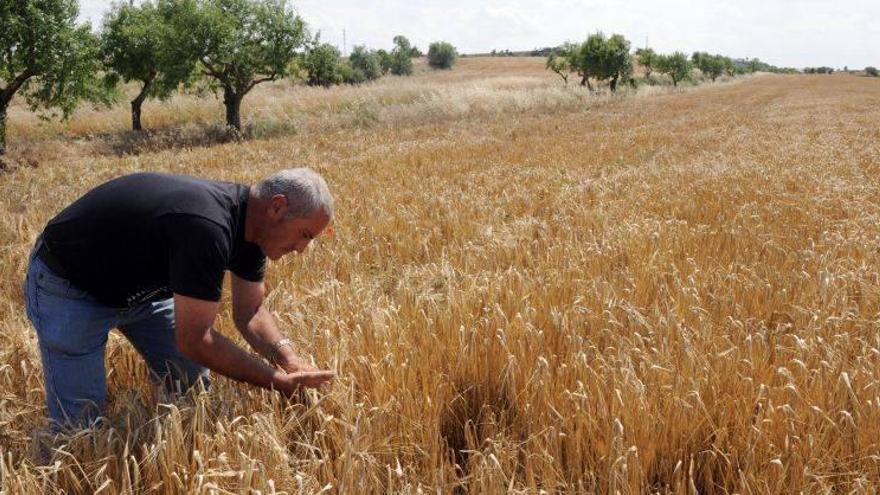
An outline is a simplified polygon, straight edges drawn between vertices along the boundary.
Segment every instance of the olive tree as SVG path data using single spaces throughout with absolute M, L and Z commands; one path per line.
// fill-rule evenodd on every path
M 877 68 L 872 66 L 865 67 L 865 71 L 866 75 L 873 77 L 877 77 L 880 76 L 880 73 Z
M 147 97 L 167 99 L 180 85 L 188 81 L 193 73 L 196 61 L 195 53 L 183 49 L 179 34 L 175 30 L 174 17 L 185 4 L 171 0 L 160 0 L 155 4 L 148 0 L 141 4 L 125 3 L 114 4 L 104 18 L 101 39 L 101 51 L 106 66 L 121 77 L 125 82 L 136 81 L 140 83 L 140 91 L 130 103 L 132 127 L 134 131 L 142 130 L 141 117 L 141 107 Z
M 569 75 L 574 69 L 572 65 L 572 58 L 574 54 L 578 49 L 578 45 L 571 43 L 566 43 L 561 46 L 551 50 L 545 64 L 545 68 L 559 75 L 565 85 L 567 85 Z
M 9 105 L 16 94 L 22 95 L 32 111 L 40 109 L 60 111 L 64 118 L 69 117 L 80 100 L 109 101 L 110 94 L 100 78 L 99 40 L 91 32 L 89 24 L 77 25 L 76 20 L 78 9 L 76 0 L 16 0 L 0 2 L 0 156 L 6 152 L 6 124 Z
M 428 60 L 429 66 L 439 69 L 448 69 L 452 67 L 457 60 L 458 56 L 457 51 L 453 45 L 447 42 L 441 41 L 430 43 L 428 53 Z
M 589 81 L 591 77 L 601 81 L 610 79 L 610 88 L 612 92 L 616 91 L 618 80 L 630 77 L 632 73 L 632 63 L 629 52 L 630 44 L 622 35 L 616 34 L 607 39 L 601 31 L 589 36 L 572 59 L 572 65 L 582 78 L 581 85 L 586 85 L 592 91 L 592 86 Z
M 724 57 L 717 55 L 711 55 L 705 52 L 694 52 L 691 58 L 693 65 L 697 67 L 703 74 L 711 78 L 714 83 L 717 78 L 723 74 L 725 70 L 725 64 Z
M 212 89 L 222 90 L 226 116 L 226 124 L 237 131 L 241 131 L 241 116 L 240 109 L 243 98 L 258 84 L 283 78 L 291 74 L 298 49 L 302 47 L 307 37 L 306 27 L 302 19 L 295 13 L 286 0 L 190 0 L 196 2 L 192 15 L 177 16 L 178 22 L 185 23 L 179 27 L 192 35 L 191 42 L 198 54 L 199 65 L 203 74 L 210 80 Z
M 672 79 L 675 87 L 681 81 L 687 78 L 692 68 L 691 64 L 686 54 L 681 52 L 676 51 L 670 55 L 660 55 L 656 69 L 660 72 L 669 75 Z
M 639 64 L 645 68 L 645 78 L 649 79 L 653 71 L 657 67 L 658 56 L 654 50 L 650 48 L 640 48 L 635 51 Z
M 390 72 L 395 75 L 411 75 L 413 71 L 412 54 L 412 47 L 409 41 L 405 36 L 398 35 L 393 38 L 395 46 L 390 53 L 389 68 Z

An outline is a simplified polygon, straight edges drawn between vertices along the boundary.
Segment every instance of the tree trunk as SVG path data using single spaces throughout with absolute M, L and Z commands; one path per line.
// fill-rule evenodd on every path
M 142 130 L 141 119 L 141 105 L 144 99 L 140 98 L 135 98 L 137 99 L 131 101 L 131 110 L 132 126 L 132 130 L 137 132 Z
M 672 77 L 674 85 L 674 87 L 677 87 L 677 79 L 674 77 Z
M 236 132 L 241 132 L 241 123 L 240 108 L 243 95 L 234 92 L 231 88 L 226 88 L 224 91 L 224 103 L 226 111 L 226 120 L 227 126 L 234 128 Z
M 132 131 L 142 131 L 141 118 L 141 107 L 146 98 L 149 89 L 152 83 L 153 78 L 148 78 L 144 83 L 141 91 L 134 100 L 131 101 L 132 123 Z
M 611 78 L 610 83 L 610 89 L 612 93 L 616 92 L 617 83 L 618 79 L 618 76 L 615 76 Z
M 6 149 L 6 131 L 7 109 L 7 103 L 0 101 L 0 156 L 4 156 Z

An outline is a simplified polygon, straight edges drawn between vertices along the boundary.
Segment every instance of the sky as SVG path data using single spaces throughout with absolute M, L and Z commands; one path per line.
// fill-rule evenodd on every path
M 382 2 L 361 0 L 294 0 L 292 4 L 313 33 L 320 31 L 322 41 L 331 43 L 348 53 L 353 45 L 390 49 L 394 35 L 402 34 L 425 52 L 432 41 L 449 41 L 462 53 L 478 53 L 507 49 L 518 51 L 557 45 L 565 41 L 582 41 L 591 32 L 620 33 L 627 37 L 635 48 L 647 45 L 660 52 L 683 51 L 705 51 L 739 58 L 756 57 L 773 65 L 800 68 L 811 66 L 862 68 L 869 65 L 880 66 L 880 0 L 725 0 L 711 1 L 663 0 L 611 1 L 573 0 L 387 0 Z M 104 1 L 80 0 L 80 17 L 97 25 L 111 3 Z

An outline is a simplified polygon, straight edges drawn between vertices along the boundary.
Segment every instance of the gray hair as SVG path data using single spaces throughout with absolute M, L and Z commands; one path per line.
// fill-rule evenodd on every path
M 334 213 L 334 200 L 323 177 L 312 169 L 303 167 L 282 170 L 261 180 L 254 188 L 255 195 L 262 199 L 269 199 L 278 194 L 284 195 L 288 201 L 287 218 L 300 218 L 310 216 L 319 210 L 323 211 L 328 217 L 332 218 Z

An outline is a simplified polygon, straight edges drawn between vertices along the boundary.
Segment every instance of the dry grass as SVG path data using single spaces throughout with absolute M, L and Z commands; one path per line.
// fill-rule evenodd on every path
M 297 122 L 293 135 L 188 149 L 167 148 L 119 158 L 83 136 L 124 132 L 125 109 L 81 113 L 67 126 L 34 126 L 20 112 L 11 117 L 13 155 L 35 141 L 61 150 L 0 176 L 0 257 L 0 379 L 0 484 L 9 493 L 158 491 L 163 492 L 309 492 L 524 491 L 760 493 L 872 491 L 880 481 L 880 144 L 880 83 L 859 77 L 767 76 L 680 91 L 641 91 L 638 96 L 589 98 L 575 87 L 564 91 L 537 59 L 463 59 L 459 70 L 328 91 L 279 85 L 261 90 L 244 110 L 253 119 L 288 118 Z M 137 354 L 120 338 L 112 338 L 109 349 L 112 428 L 57 440 L 48 466 L 35 465 L 38 447 L 33 434 L 45 421 L 40 363 L 20 292 L 28 247 L 50 216 L 100 181 L 138 170 L 157 170 L 248 182 L 282 166 L 306 163 L 325 173 L 339 201 L 335 237 L 320 239 L 308 254 L 269 266 L 270 306 L 302 351 L 340 374 L 332 388 L 311 409 L 285 404 L 273 395 L 218 378 L 211 392 L 169 405 L 157 402 Z M 218 117 L 218 103 L 183 97 L 145 109 L 146 125 L 171 127 Z M 227 311 L 218 329 L 235 333 Z

